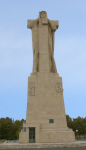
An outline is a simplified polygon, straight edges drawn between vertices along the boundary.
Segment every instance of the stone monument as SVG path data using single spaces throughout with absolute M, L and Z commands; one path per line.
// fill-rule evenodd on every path
M 40 13 L 39 11 L 39 15 L 38 19 L 34 20 L 28 20 L 27 23 L 27 27 L 31 29 L 32 31 L 32 35 L 33 55 L 33 69 L 31 74 L 28 78 L 28 91 L 27 108 L 26 119 L 26 123 L 23 123 L 23 128 L 20 133 L 19 136 L 19 142 L 22 143 L 35 143 L 33 142 L 40 143 L 47 143 L 68 142 L 74 142 L 75 140 L 75 136 L 73 131 L 67 127 L 67 126 L 64 103 L 63 94 L 62 79 L 57 72 L 57 71 L 54 58 L 54 34 L 56 30 L 57 30 L 59 25 L 58 21 L 49 20 L 47 17 L 47 13 L 45 11 L 41 11 Z

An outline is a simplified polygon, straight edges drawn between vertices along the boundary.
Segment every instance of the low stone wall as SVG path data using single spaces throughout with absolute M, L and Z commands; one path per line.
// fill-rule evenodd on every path
M 76 142 L 66 143 L 30 143 L 26 144 L 14 143 L 4 143 L 0 144 L 0 149 L 23 149 L 26 148 L 24 149 L 35 148 L 58 148 L 65 147 L 63 148 L 70 147 L 86 147 L 86 141 L 74 141 Z

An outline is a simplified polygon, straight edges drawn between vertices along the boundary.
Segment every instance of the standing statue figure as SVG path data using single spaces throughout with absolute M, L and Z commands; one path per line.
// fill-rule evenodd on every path
M 54 34 L 59 25 L 58 26 L 58 21 L 49 20 L 47 17 L 47 13 L 45 11 L 41 11 L 40 13 L 39 11 L 39 15 L 38 19 L 34 20 L 28 20 L 27 25 L 27 27 L 31 29 L 32 31 L 32 37 L 33 53 L 33 71 L 31 72 L 40 72 L 40 66 L 39 68 L 40 64 L 39 62 L 41 52 L 41 48 L 39 48 L 40 38 L 40 31 L 42 32 L 41 35 L 42 35 L 44 28 L 46 27 L 48 28 L 47 32 L 48 38 L 48 49 L 46 50 L 49 54 L 48 53 L 49 57 L 49 72 L 57 73 L 57 71 L 54 58 Z M 43 38 L 44 36 L 44 35 L 42 36 Z

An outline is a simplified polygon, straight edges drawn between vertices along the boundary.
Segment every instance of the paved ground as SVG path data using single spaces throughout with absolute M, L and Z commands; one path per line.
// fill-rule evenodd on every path
M 86 150 L 86 147 L 73 147 L 71 148 L 45 148 L 33 149 L 27 149 L 30 150 Z M 17 150 L 15 149 L 9 149 L 11 150 Z M 23 150 L 28 150 L 26 149 L 21 149 Z M 7 150 L 8 150 L 8 149 L 4 149 Z M 20 149 L 16 149 L 19 150 L 20 150 Z
M 74 141 L 76 142 L 64 143 L 29 143 L 25 144 L 15 143 L 1 143 L 0 145 L 0 149 L 12 149 L 10 150 L 15 149 L 20 149 L 25 150 L 29 149 L 27 150 L 33 150 L 31 149 L 36 150 L 44 150 L 42 149 L 49 150 L 60 150 L 58 149 L 62 150 L 61 149 L 63 150 L 65 147 L 65 150 L 67 149 L 68 150 L 86 150 L 86 141 Z

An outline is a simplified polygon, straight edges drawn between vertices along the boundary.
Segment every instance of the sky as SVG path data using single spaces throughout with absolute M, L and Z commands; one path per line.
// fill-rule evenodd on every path
M 40 11 L 46 11 L 47 15 L 50 20 L 59 20 L 59 27 L 57 31 L 56 29 L 55 35 L 54 56 L 56 64 L 57 71 L 62 78 L 64 92 L 63 95 L 64 96 L 65 112 L 68 115 L 72 118 L 77 118 L 78 116 L 82 117 L 86 117 L 86 0 L 0 0 L 0 118 L 8 117 L 16 120 L 26 119 L 27 99 L 28 77 L 32 71 L 33 60 L 32 45 L 32 37 L 31 30 L 27 28 L 27 19 L 37 19 Z

